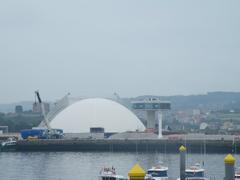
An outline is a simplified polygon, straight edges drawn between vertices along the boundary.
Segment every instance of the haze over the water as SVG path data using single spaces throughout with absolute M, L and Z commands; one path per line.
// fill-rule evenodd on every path
M 116 91 L 122 96 L 134 96 L 148 94 L 162 95 L 183 94 L 195 94 L 218 90 L 225 91 L 240 91 L 239 79 L 240 75 L 240 0 L 226 1 L 212 0 L 190 1 L 145 1 L 137 0 L 129 1 L 125 0 L 119 1 L 64 1 L 54 0 L 50 1 L 12 0 L 0 2 L 0 80 L 1 84 L 0 95 L 0 102 L 13 102 L 21 100 L 33 100 L 33 91 L 39 89 L 46 100 L 54 100 L 69 92 L 76 96 L 109 96 Z

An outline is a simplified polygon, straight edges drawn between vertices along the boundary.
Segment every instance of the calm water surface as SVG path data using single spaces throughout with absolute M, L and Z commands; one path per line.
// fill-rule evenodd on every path
M 177 154 L 144 153 L 128 153 L 96 152 L 92 153 L 80 152 L 0 152 L 0 179 L 5 180 L 97 180 L 100 169 L 105 166 L 108 167 L 114 166 L 119 174 L 126 176 L 131 167 L 137 162 L 145 169 L 149 168 L 153 165 L 160 161 L 164 162 L 169 168 L 169 176 L 175 180 L 179 173 L 179 155 Z M 204 159 L 205 164 L 206 174 L 216 180 L 222 180 L 224 175 L 224 165 L 223 161 L 225 154 L 206 154 L 205 157 L 201 154 L 189 154 L 187 157 L 187 165 L 191 165 L 200 162 Z M 240 158 L 236 155 L 237 163 Z

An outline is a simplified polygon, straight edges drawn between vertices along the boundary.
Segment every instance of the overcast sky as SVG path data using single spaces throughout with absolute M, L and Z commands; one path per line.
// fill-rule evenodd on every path
M 46 0 L 37 1 L 29 0 L 17 0 L 5 1 L 1 0 L 0 8 L 0 103 L 13 102 L 24 100 L 32 100 L 34 90 L 39 89 L 44 99 L 53 100 L 61 97 L 70 91 L 73 96 L 98 96 L 102 97 L 109 96 L 116 92 L 123 97 L 135 96 L 148 94 L 157 95 L 190 94 L 205 93 L 209 91 L 240 91 L 240 1 L 203 0 L 195 1 L 181 1 L 177 0 L 167 1 L 147 0 L 93 1 L 89 0 L 83 1 L 78 0 L 74 1 Z

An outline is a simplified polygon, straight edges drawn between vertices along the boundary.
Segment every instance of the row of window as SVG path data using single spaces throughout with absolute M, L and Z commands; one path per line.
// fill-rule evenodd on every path
M 132 105 L 133 109 L 171 109 L 171 104 L 169 103 L 146 103 L 148 104 L 142 103 L 136 103 Z

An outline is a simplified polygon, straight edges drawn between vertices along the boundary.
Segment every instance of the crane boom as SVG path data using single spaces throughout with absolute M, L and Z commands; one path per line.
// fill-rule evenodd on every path
M 39 91 L 35 91 L 35 93 L 37 97 L 40 104 L 42 103 L 42 101 L 40 97 Z
M 43 104 L 40 96 L 39 91 L 35 91 L 35 93 L 37 97 L 39 104 L 40 105 L 43 117 L 43 121 L 48 130 L 51 130 L 51 128 L 47 119 L 46 116 L 45 110 L 44 103 Z

